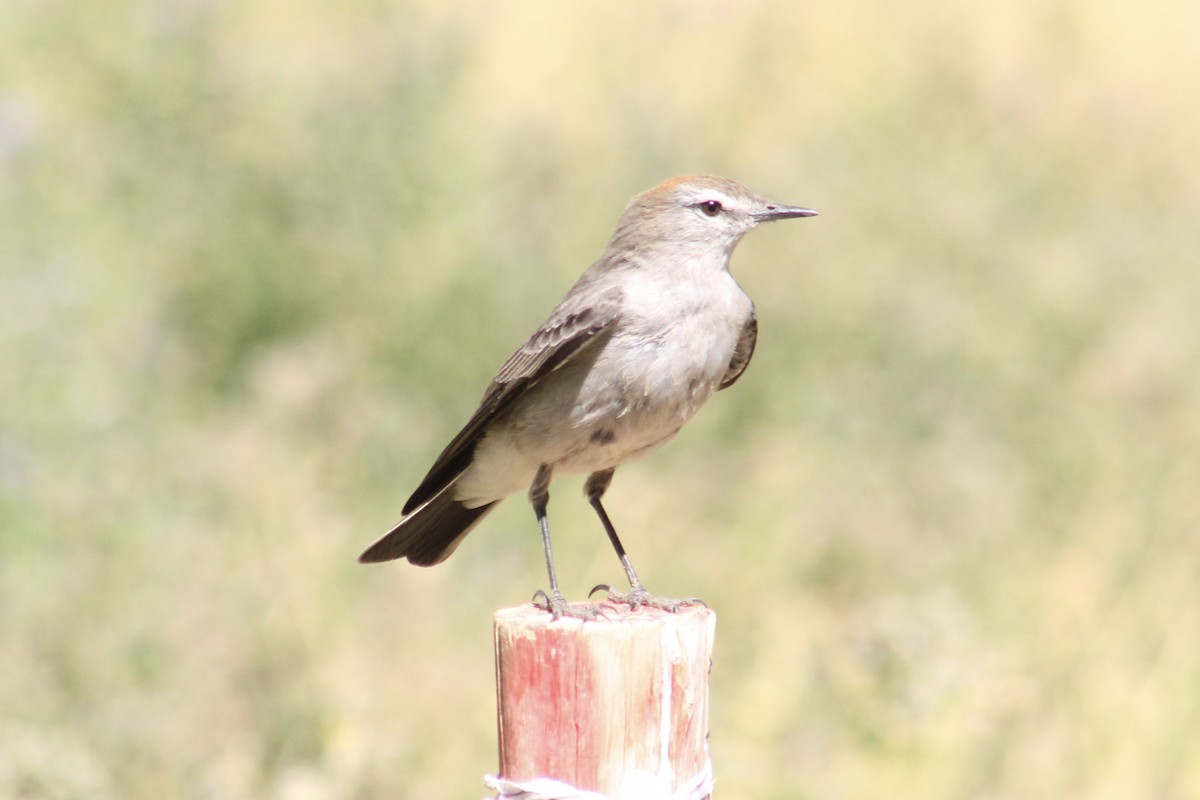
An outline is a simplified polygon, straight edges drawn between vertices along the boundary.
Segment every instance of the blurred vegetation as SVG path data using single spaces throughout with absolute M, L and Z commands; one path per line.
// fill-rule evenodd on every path
M 442 568 L 358 567 L 353 557 L 396 519 L 401 503 L 502 362 L 598 252 L 629 196 L 678 172 L 726 173 L 779 200 L 813 206 L 822 217 L 756 232 L 739 248 L 734 270 L 759 306 L 761 341 L 752 369 L 668 448 L 618 474 L 609 505 L 643 575 L 657 592 L 703 595 L 720 614 L 711 740 L 721 796 L 755 798 L 1200 798 L 1200 163 L 1198 6 L 1185 0 L 972 4 L 716 2 L 638 4 L 123 0 L 8 0 L 0 27 L 0 796 L 27 798 L 479 798 L 482 773 L 495 770 L 490 611 L 525 601 L 544 581 L 532 514 L 520 500 L 505 505 Z M 563 481 L 551 506 L 564 582 L 572 596 L 621 573 L 575 482 Z

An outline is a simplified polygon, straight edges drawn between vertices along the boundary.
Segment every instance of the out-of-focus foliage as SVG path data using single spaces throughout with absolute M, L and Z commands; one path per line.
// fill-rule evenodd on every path
M 726 173 L 779 200 L 818 207 L 823 217 L 757 231 L 739 248 L 734 271 L 759 305 L 760 347 L 750 371 L 669 447 L 618 474 L 609 507 L 651 589 L 704 596 L 720 614 L 711 744 L 722 796 L 752 798 L 1200 798 L 1200 787 L 1200 118 L 1200 6 L 1184 0 L 906 4 L 883 2 L 441 3 L 7 0 L 0 25 L 0 797 L 33 798 L 457 798 L 481 796 L 480 775 L 495 768 L 490 610 L 525 601 L 544 580 L 532 514 L 519 499 L 503 506 L 442 568 L 358 567 L 354 555 L 395 520 L 407 492 L 472 408 L 489 377 L 601 248 L 627 197 L 675 173 Z M 621 573 L 574 482 L 563 481 L 550 507 L 563 579 L 573 597 Z

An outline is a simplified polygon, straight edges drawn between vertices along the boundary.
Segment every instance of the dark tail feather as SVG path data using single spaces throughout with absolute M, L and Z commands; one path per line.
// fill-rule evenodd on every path
M 392 531 L 382 537 L 363 552 L 357 560 L 361 563 L 377 563 L 405 557 L 412 563 L 421 566 L 431 566 L 445 560 L 454 550 L 469 531 L 495 506 L 498 501 L 474 508 L 468 508 L 453 498 L 453 483 L 421 507 L 403 518 Z

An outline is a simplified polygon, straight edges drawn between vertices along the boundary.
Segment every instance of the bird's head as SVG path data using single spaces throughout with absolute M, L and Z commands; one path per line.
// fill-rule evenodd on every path
M 671 179 L 635 197 L 622 216 L 612 243 L 622 249 L 643 250 L 674 249 L 681 258 L 721 257 L 726 259 L 743 236 L 760 223 L 776 220 L 814 216 L 818 213 L 810 209 L 777 203 L 760 197 L 736 181 L 716 176 L 696 175 Z

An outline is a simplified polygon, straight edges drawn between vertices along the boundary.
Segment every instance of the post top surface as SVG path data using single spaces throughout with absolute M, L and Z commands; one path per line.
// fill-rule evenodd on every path
M 496 625 L 544 628 L 565 630 L 579 628 L 583 626 L 597 626 L 658 625 L 674 619 L 681 623 L 693 624 L 715 617 L 715 610 L 700 604 L 685 606 L 675 613 L 647 607 L 632 610 L 625 606 L 605 605 L 604 610 L 605 618 L 587 622 L 574 618 L 562 618 L 554 621 L 548 612 L 530 604 L 502 609 L 495 612 L 494 618 Z

